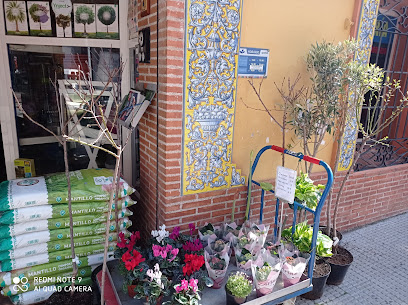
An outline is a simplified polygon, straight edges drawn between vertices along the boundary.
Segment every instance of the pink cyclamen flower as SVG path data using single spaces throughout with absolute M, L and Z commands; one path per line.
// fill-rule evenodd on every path
M 153 245 L 152 248 L 154 257 L 156 257 L 160 256 L 161 248 L 161 247 L 157 245 Z
M 183 291 L 183 287 L 182 289 L 181 285 L 176 285 L 175 287 L 176 293 L 179 293 Z
M 178 238 L 180 234 L 180 227 L 175 227 L 172 232 L 169 236 L 170 238 L 174 240 Z
M 173 257 L 169 259 L 169 262 L 173 261 L 177 256 L 178 252 L 179 254 L 179 249 L 177 248 L 175 248 L 170 251 L 172 252 L 170 252 Z
M 167 251 L 163 249 L 160 251 L 160 256 L 164 259 L 166 259 L 167 255 Z
M 187 291 L 188 289 L 189 284 L 187 280 L 183 279 L 182 281 L 181 279 L 181 286 L 182 290 L 183 290 Z
M 197 293 L 198 287 L 198 279 L 191 278 L 189 284 L 189 285 L 195 293 L 196 291 Z

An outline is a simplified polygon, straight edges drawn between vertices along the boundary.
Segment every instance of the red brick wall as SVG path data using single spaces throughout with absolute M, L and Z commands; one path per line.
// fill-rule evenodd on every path
M 206 222 L 219 223 L 229 221 L 234 198 L 237 194 L 236 211 L 235 217 L 238 221 L 244 218 L 247 192 L 246 187 L 181 196 L 182 131 L 184 54 L 184 0 L 151 0 L 151 15 L 139 19 L 139 29 L 151 25 L 151 64 L 140 64 L 141 80 L 155 82 L 157 69 L 157 39 L 156 14 L 159 6 L 159 91 L 158 95 L 159 115 L 158 136 L 156 130 L 156 111 L 157 101 L 152 102 L 140 124 L 141 186 L 141 197 L 137 212 L 139 219 L 135 225 L 138 230 L 149 231 L 156 226 L 156 189 L 157 159 L 158 157 L 158 225 L 165 223 L 168 227 L 181 226 L 184 231 L 192 221 L 199 227 Z M 405 182 L 408 177 L 408 164 L 391 167 L 365 171 L 352 174 L 344 191 L 339 212 L 339 229 L 347 230 L 373 222 L 408 210 L 408 186 Z M 264 213 L 264 223 L 273 223 L 275 212 L 273 195 L 266 195 Z M 252 202 L 252 215 L 259 216 L 260 189 L 253 191 Z M 325 175 L 316 174 L 312 176 L 317 182 L 324 183 Z M 326 216 L 325 207 L 322 213 L 321 223 L 325 224 Z M 339 182 L 335 182 L 334 190 L 339 189 Z M 157 156 L 156 149 L 157 135 L 159 143 Z M 338 173 L 337 180 L 342 177 L 345 173 Z M 289 215 L 292 210 L 287 210 Z
M 139 218 L 135 226 L 138 230 L 149 231 L 156 227 L 156 213 L 157 159 L 159 172 L 158 192 L 159 196 L 158 204 L 159 208 L 158 213 L 159 225 L 165 222 L 165 216 L 167 211 L 166 198 L 180 194 L 180 190 L 182 115 L 184 44 L 184 0 L 151 0 L 151 14 L 143 18 L 139 13 L 138 24 L 140 30 L 150 25 L 151 37 L 151 62 L 147 64 L 140 63 L 139 69 L 141 82 L 157 82 L 157 66 L 159 74 L 158 98 L 154 100 L 139 123 L 140 133 L 140 190 L 141 198 L 138 204 Z M 159 35 L 157 35 L 157 24 L 156 19 L 159 8 Z M 157 110 L 159 119 L 159 125 L 157 129 Z M 142 0 L 138 0 L 139 12 Z M 157 42 L 160 50 L 157 55 Z M 157 138 L 159 144 L 157 153 Z

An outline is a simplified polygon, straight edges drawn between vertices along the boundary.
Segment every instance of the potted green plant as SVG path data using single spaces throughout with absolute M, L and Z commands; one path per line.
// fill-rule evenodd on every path
M 221 255 L 217 253 L 209 253 L 206 249 L 205 254 L 205 263 L 209 276 L 213 282 L 213 284 L 212 288 L 218 289 L 222 287 L 221 286 L 226 274 L 229 262 L 229 257 L 227 253 Z
M 313 232 L 313 228 L 305 222 L 303 222 L 296 225 L 294 234 L 292 236 L 292 227 L 289 228 L 282 231 L 282 237 L 288 241 L 291 241 L 302 253 L 309 253 L 312 251 L 311 247 Z M 320 298 L 323 293 L 325 284 L 330 273 L 331 269 L 329 264 L 323 260 L 317 260 L 314 266 L 312 282 L 313 286 L 312 291 L 302 295 L 305 298 L 314 300 Z M 316 243 L 316 256 L 319 258 L 328 257 L 332 256 L 332 249 L 333 241 L 319 230 Z
M 244 303 L 252 291 L 253 287 L 252 282 L 245 273 L 241 272 L 237 272 L 231 274 L 228 278 L 225 288 L 226 292 L 226 301 L 227 305 L 235 305 Z
M 282 267 L 282 260 L 278 255 L 273 254 L 267 249 L 262 249 L 257 263 L 252 262 L 251 265 L 252 277 L 253 277 L 256 290 L 257 298 L 271 293 L 273 290 Z
M 299 203 L 313 210 L 315 210 L 320 199 L 321 198 L 322 190 L 324 190 L 325 186 L 320 184 L 315 185 L 312 179 L 310 179 L 308 173 L 301 173 L 296 179 L 295 200 Z

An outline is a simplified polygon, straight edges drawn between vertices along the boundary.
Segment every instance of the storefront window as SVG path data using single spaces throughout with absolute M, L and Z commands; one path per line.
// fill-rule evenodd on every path
M 21 102 L 26 112 L 36 121 L 45 126 L 56 134 L 60 134 L 56 89 L 53 84 L 59 80 L 78 79 L 79 68 L 94 81 L 107 81 L 107 70 L 119 65 L 120 59 L 118 48 L 113 50 L 98 48 L 29 45 L 9 45 L 10 70 L 13 89 Z M 62 149 L 57 140 L 48 133 L 28 120 L 16 106 L 16 117 L 20 156 L 22 158 L 30 158 L 35 160 L 37 172 L 39 175 L 64 170 L 63 156 Z M 69 148 L 69 161 L 71 169 L 87 168 L 89 163 L 89 155 L 83 146 L 70 143 Z M 100 151 L 96 160 L 99 167 L 109 167 L 110 159 Z

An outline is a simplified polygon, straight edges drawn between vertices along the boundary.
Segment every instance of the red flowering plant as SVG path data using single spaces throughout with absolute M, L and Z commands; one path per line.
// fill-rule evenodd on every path
M 212 286 L 212 282 L 210 278 L 208 278 L 205 269 L 204 265 L 205 263 L 204 256 L 199 254 L 194 254 L 196 253 L 190 254 L 186 253 L 184 256 L 184 263 L 181 268 L 176 271 L 174 278 L 174 282 L 179 282 L 183 279 L 189 280 L 194 279 L 198 280 L 198 287 L 202 290 L 206 286 Z
M 124 233 L 119 233 L 119 240 L 117 243 L 117 247 L 114 254 L 115 258 L 119 258 L 119 270 L 124 277 L 123 291 L 127 291 L 127 286 L 138 282 L 143 280 L 149 267 L 147 263 L 145 258 L 141 255 L 141 250 L 136 244 L 140 237 L 140 232 L 137 231 L 131 234 L 129 238 L 126 238 Z

